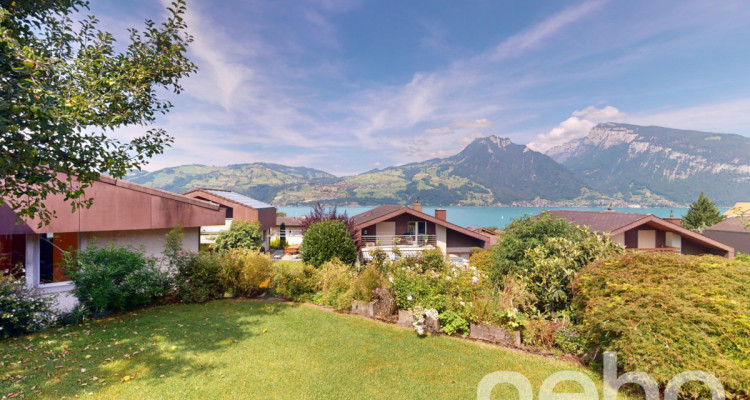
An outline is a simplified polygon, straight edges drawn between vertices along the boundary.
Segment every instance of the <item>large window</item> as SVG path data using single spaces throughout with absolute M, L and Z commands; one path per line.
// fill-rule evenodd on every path
M 419 235 L 426 234 L 426 221 L 409 221 L 407 227 L 407 234 L 410 235 Z
M 17 235 L 0 235 L 0 276 L 9 274 L 13 270 L 16 265 L 25 265 L 26 245 L 26 237 L 22 234 Z M 23 268 L 13 272 L 20 274 L 24 273 Z
M 40 271 L 39 280 L 40 284 L 69 281 L 64 272 L 63 264 L 65 252 L 78 249 L 78 234 L 74 232 L 72 233 L 49 233 L 40 235 Z

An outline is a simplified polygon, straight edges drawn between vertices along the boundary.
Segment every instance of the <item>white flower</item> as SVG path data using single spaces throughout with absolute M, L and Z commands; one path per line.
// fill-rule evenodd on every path
M 449 281 L 451 280 L 451 277 L 450 276 L 446 276 L 445 279 Z
M 408 301 L 412 301 L 412 297 L 410 294 L 407 298 Z
M 465 302 L 461 301 L 460 304 L 461 306 L 465 306 Z
M 392 277 L 393 276 L 388 276 L 388 279 L 390 283 L 393 283 L 394 281 Z
M 479 282 L 479 278 L 475 276 L 473 277 L 472 278 L 472 284 L 477 284 Z

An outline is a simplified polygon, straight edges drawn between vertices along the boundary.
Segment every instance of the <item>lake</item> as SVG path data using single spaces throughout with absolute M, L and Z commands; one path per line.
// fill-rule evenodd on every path
M 552 207 L 547 208 L 537 207 L 484 207 L 462 206 L 454 206 L 450 207 L 442 207 L 447 211 L 447 221 L 460 226 L 474 225 L 486 227 L 493 226 L 503 228 L 515 218 L 519 218 L 525 215 L 537 215 L 543 210 L 570 210 L 593 211 L 602 211 L 606 208 L 598 208 Z M 659 217 L 668 217 L 672 211 L 675 217 L 681 217 L 687 212 L 687 208 L 613 208 L 618 212 L 652 214 Z M 284 212 L 291 217 L 300 217 L 310 212 L 310 207 L 278 207 L 278 212 Z M 369 210 L 375 207 L 337 207 L 338 212 L 346 212 L 350 216 Z M 423 209 L 426 214 L 434 215 L 435 207 L 424 206 Z M 727 209 L 720 209 L 721 213 Z

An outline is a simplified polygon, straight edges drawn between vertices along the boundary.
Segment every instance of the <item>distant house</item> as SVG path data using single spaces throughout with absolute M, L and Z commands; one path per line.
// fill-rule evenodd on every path
M 280 238 L 282 234 L 282 225 L 283 223 L 284 230 L 283 234 L 288 245 L 301 245 L 303 237 L 302 232 L 302 218 L 292 217 L 276 217 L 276 222 L 270 231 L 270 240 L 273 241 Z
M 474 232 L 482 234 L 486 236 L 490 239 L 490 246 L 495 245 L 498 239 L 499 239 L 499 235 L 501 231 L 499 229 L 493 230 L 475 225 L 469 225 L 465 228 Z
M 738 202 L 723 214 L 724 216 L 729 218 L 741 216 L 739 217 L 750 217 L 750 202 Z
M 93 206 L 72 212 L 70 204 L 61 195 L 51 196 L 44 200 L 46 208 L 56 213 L 56 217 L 47 225 L 39 227 L 38 220 L 23 220 L 17 225 L 17 215 L 6 205 L 0 207 L 0 274 L 7 273 L 15 265 L 22 264 L 28 285 L 56 297 L 58 309 L 69 309 L 77 302 L 70 292 L 75 287 L 65 275 L 62 267 L 63 251 L 85 249 L 94 242 L 102 246 L 112 242 L 120 246 L 142 247 L 148 256 L 161 256 L 164 249 L 164 235 L 179 224 L 183 229 L 183 249 L 195 251 L 199 249 L 199 226 L 219 224 L 224 221 L 224 213 L 217 205 L 180 195 L 103 176 L 86 191 L 86 197 L 94 199 Z
M 649 214 L 623 213 L 611 211 L 598 212 L 594 211 L 583 211 L 555 210 L 549 212 L 552 216 L 563 218 L 574 225 L 587 226 L 595 233 L 608 233 L 613 241 L 622 245 L 627 249 L 635 251 L 654 252 L 669 252 L 692 255 L 712 254 L 734 259 L 735 249 L 728 245 L 681 227 L 679 218 L 671 218 L 663 219 Z
M 746 254 L 750 254 L 750 228 L 748 228 L 747 223 L 750 222 L 750 218 L 742 217 L 732 217 L 724 220 L 710 227 L 704 229 L 702 233 L 705 236 L 722 243 L 734 247 L 736 251 Z
M 238 219 L 251 221 L 256 220 L 260 223 L 260 227 L 262 234 L 263 245 L 266 250 L 269 250 L 270 233 L 270 229 L 276 225 L 276 208 L 271 205 L 238 193 L 232 191 L 219 189 L 202 188 L 198 188 L 182 193 L 186 196 L 210 202 L 219 205 L 226 214 L 226 218 L 223 224 L 218 225 L 204 226 L 201 229 L 201 245 L 209 245 L 213 244 L 220 233 L 229 229 L 233 220 Z
M 490 238 L 484 235 L 448 222 L 446 218 L 446 210 L 437 209 L 434 216 L 423 213 L 421 204 L 415 203 L 411 208 L 403 206 L 391 205 L 383 205 L 351 217 L 357 227 L 362 245 L 362 255 L 365 260 L 371 259 L 370 252 L 374 249 L 379 248 L 389 253 L 395 246 L 404 255 L 415 254 L 430 248 L 438 248 L 447 256 L 466 258 L 470 256 L 471 249 L 476 247 L 488 249 L 490 245 Z

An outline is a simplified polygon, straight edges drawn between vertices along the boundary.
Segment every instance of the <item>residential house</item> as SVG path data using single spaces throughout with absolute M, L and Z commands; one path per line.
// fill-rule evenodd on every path
M 270 230 L 270 240 L 274 241 L 283 236 L 287 244 L 292 245 L 301 245 L 303 237 L 302 230 L 302 224 L 303 218 L 293 217 L 276 217 L 276 223 Z M 284 229 L 282 233 L 282 225 Z
M 469 225 L 465 228 L 474 232 L 482 234 L 486 236 L 490 239 L 490 246 L 495 245 L 499 237 L 501 230 L 497 229 L 493 230 L 475 225 Z
M 276 208 L 271 205 L 238 193 L 229 190 L 202 188 L 198 188 L 182 193 L 186 196 L 210 202 L 219 205 L 222 210 L 225 210 L 226 218 L 221 225 L 203 226 L 201 229 L 201 244 L 205 246 L 213 244 L 220 233 L 229 229 L 234 219 L 241 219 L 250 221 L 256 220 L 260 223 L 260 227 L 262 234 L 263 245 L 266 250 L 269 250 L 270 234 L 270 229 L 276 225 Z
M 716 240 L 694 232 L 680 226 L 680 218 L 667 218 L 663 219 L 650 214 L 624 213 L 609 211 L 598 212 L 592 211 L 553 210 L 549 212 L 554 216 L 566 219 L 572 224 L 589 227 L 595 233 L 608 233 L 613 241 L 622 245 L 627 249 L 635 251 L 662 252 L 669 252 L 692 255 L 713 254 L 728 258 L 734 258 L 735 252 L 734 248 Z
M 746 254 L 750 254 L 750 227 L 747 226 L 750 224 L 750 215 L 747 217 L 734 217 L 728 218 L 710 227 L 706 228 L 702 231 L 703 235 L 717 241 L 733 247 L 738 252 Z
M 411 207 L 392 205 L 383 205 L 351 217 L 356 225 L 362 245 L 362 254 L 365 261 L 371 259 L 370 252 L 378 247 L 393 257 L 392 248 L 397 248 L 402 255 L 416 254 L 430 248 L 439 248 L 446 256 L 468 259 L 472 248 L 483 248 L 488 249 L 490 245 L 490 238 L 484 235 L 448 222 L 446 216 L 446 210 L 437 209 L 434 216 L 423 213 L 421 204 L 416 203 Z
M 63 310 L 73 307 L 77 301 L 70 292 L 75 287 L 63 271 L 63 251 L 85 249 L 92 244 L 105 245 L 112 242 L 119 246 L 130 246 L 143 249 L 147 256 L 159 257 L 163 254 L 165 234 L 178 225 L 183 229 L 183 246 L 185 250 L 199 251 L 199 226 L 219 224 L 224 221 L 224 212 L 217 205 L 172 193 L 103 176 L 86 190 L 86 197 L 94 199 L 92 206 L 72 212 L 70 204 L 60 195 L 49 196 L 44 201 L 46 208 L 56 214 L 49 224 L 40 226 L 38 219 L 22 220 L 6 205 L 0 207 L 0 273 L 7 273 L 14 265 L 23 264 L 27 285 L 38 289 L 43 293 L 56 296 L 57 308 Z
M 737 202 L 734 206 L 727 210 L 723 215 L 728 218 L 737 217 L 741 217 L 750 218 L 750 202 Z

